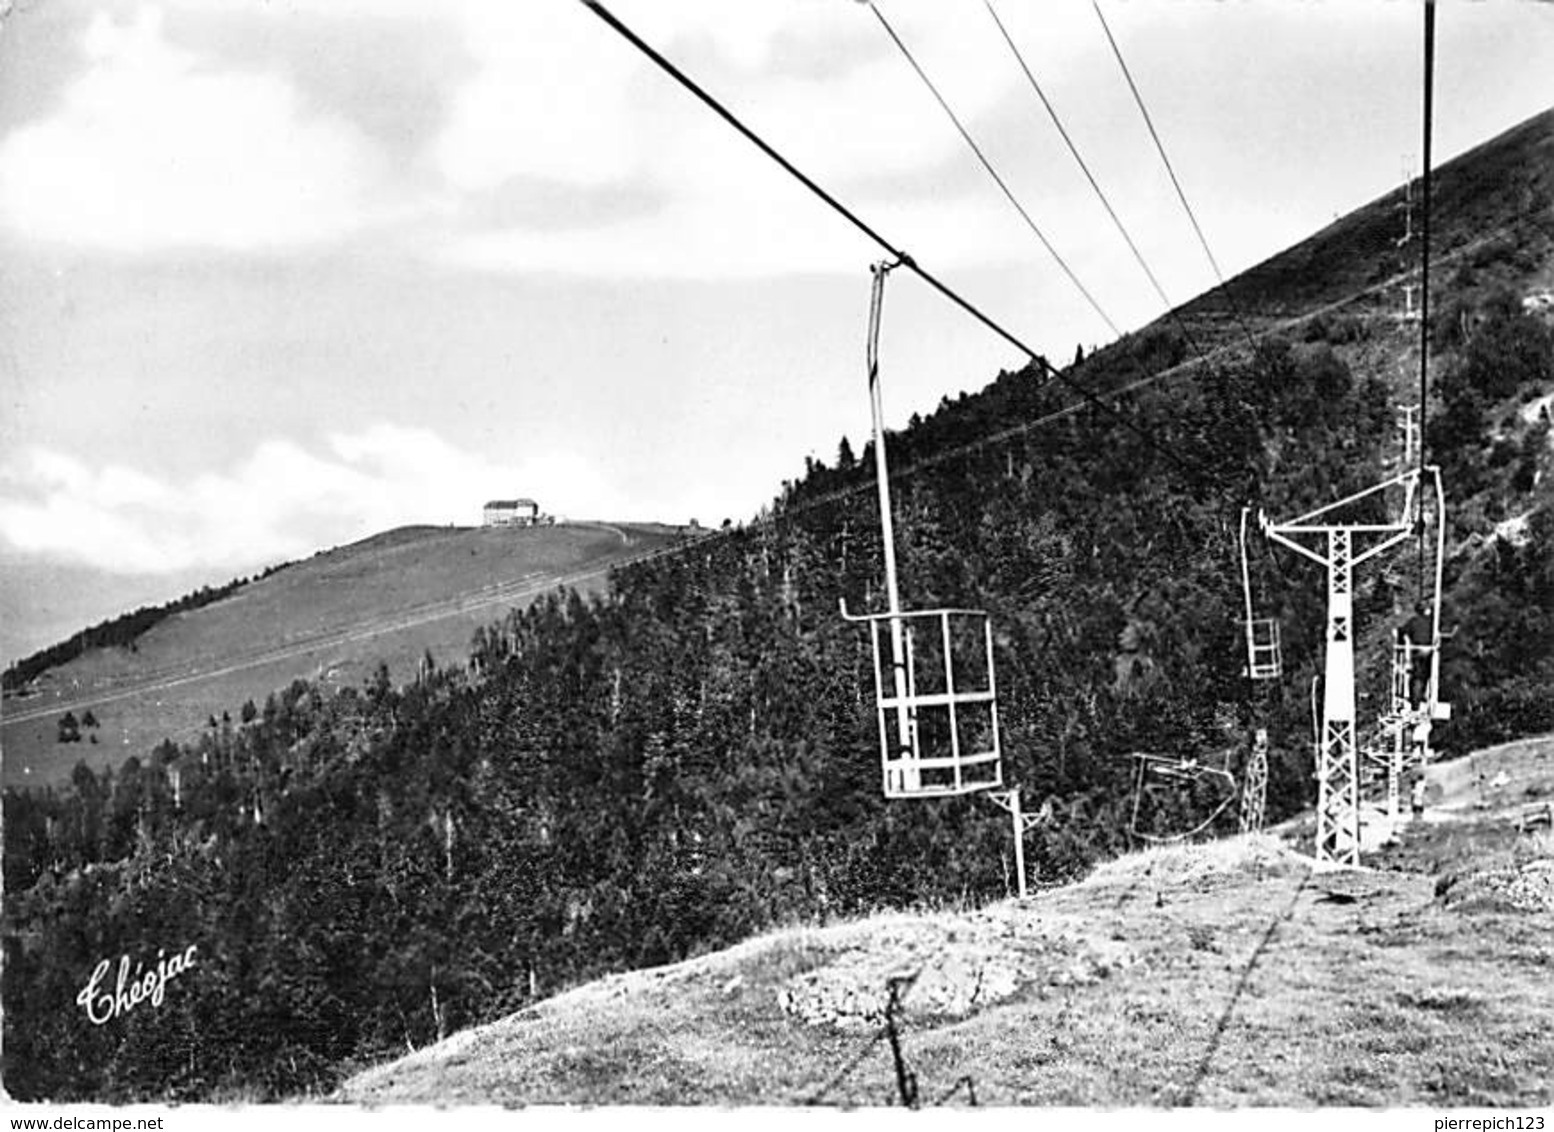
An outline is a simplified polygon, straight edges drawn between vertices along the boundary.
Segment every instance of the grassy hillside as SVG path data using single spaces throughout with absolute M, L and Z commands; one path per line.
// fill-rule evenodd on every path
M 612 566 L 673 544 L 679 537 L 673 527 L 585 523 L 521 529 L 406 527 L 325 552 L 248 585 L 213 605 L 170 617 L 139 638 L 133 648 L 97 649 L 45 673 L 21 696 L 7 696 L 0 726 L 5 786 L 61 784 L 80 758 L 95 766 L 116 764 L 130 754 L 143 755 L 164 738 L 185 741 L 199 737 L 209 717 L 238 719 L 245 700 L 262 706 L 267 696 L 301 678 L 331 689 L 360 684 L 384 663 L 395 681 L 409 680 L 427 652 L 439 663 L 462 661 L 474 631 L 560 584 L 597 593 Z M 80 717 L 89 709 L 101 725 L 77 743 L 59 743 L 57 722 L 67 710 Z
M 976 910 L 882 915 L 827 927 L 791 928 L 673 966 L 604 979 L 362 1073 L 343 1084 L 337 1099 L 375 1103 L 514 1103 L 898 1105 L 902 1095 L 887 1017 L 891 980 L 900 980 L 894 1039 L 919 1105 L 1210 1106 L 1542 1106 L 1554 1102 L 1553 1063 L 1554 843 L 1549 834 L 1518 834 L 1512 824 L 1527 797 L 1554 797 L 1554 737 L 1431 768 L 1435 805 L 1366 871 L 1322 870 L 1277 837 L 1264 835 L 1126 854 L 1076 884 Z M 1504 767 L 1511 781 L 1496 795 L 1478 791 Z

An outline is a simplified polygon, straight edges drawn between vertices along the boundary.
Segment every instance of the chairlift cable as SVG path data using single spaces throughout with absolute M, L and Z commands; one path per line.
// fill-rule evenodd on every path
M 1430 239 L 1431 209 L 1431 157 L 1435 21 L 1435 0 L 1426 0 L 1424 8 L 1423 67 L 1423 102 L 1422 125 L 1423 137 L 1421 259 L 1420 356 L 1419 391 L 1418 481 L 1420 488 L 1417 498 L 1416 527 L 1418 531 L 1416 565 L 1416 592 L 1421 598 L 1425 590 L 1423 499 L 1427 405 L 1428 400 Z
M 876 4 L 871 2 L 869 7 L 882 27 L 937 102 L 983 167 L 1040 242 L 1106 325 L 1115 337 L 1121 337 L 1121 331 L 1082 282 L 1022 205 L 954 111 Z
M 944 297 L 1030 359 L 1051 376 L 1080 395 L 1086 403 L 1136 435 L 1149 448 L 1184 470 L 1203 471 L 1201 462 L 1184 458 L 1169 447 L 1156 442 L 1149 432 L 1106 403 L 1099 395 L 1052 365 L 1043 356 L 884 237 L 803 172 L 797 168 L 677 66 L 626 26 L 599 0 L 580 0 L 585 6 L 699 100 L 845 219 Z
M 913 465 L 892 472 L 892 479 L 901 480 L 917 472 L 983 447 L 998 443 L 1075 414 L 1086 406 L 1081 400 L 1028 421 L 1007 427 L 956 447 L 922 459 Z M 1206 356 L 1187 360 L 1106 391 L 1102 395 L 1114 400 L 1148 386 L 1187 375 L 1203 367 L 1204 363 L 1228 352 L 1232 348 L 1228 345 L 1212 348 Z M 1296 327 L 1395 285 L 1395 278 L 1366 286 L 1304 314 L 1275 323 L 1253 337 L 1259 340 Z M 1445 258 L 1456 258 L 1478 245 L 1466 245 Z
M 1098 395 L 1057 370 L 1050 362 L 899 250 L 764 141 L 694 81 L 617 19 L 599 0 L 582 0 L 596 15 L 872 241 L 896 256 L 928 285 L 1032 360 L 1040 369 L 1081 395 L 1081 401 L 927 458 L 892 473 L 893 479 L 905 479 L 917 472 L 988 445 L 997 443 L 1081 411 L 1089 403 L 1142 437 L 1153 450 L 1162 451 L 1137 426 L 1099 401 L 1101 396 L 1116 398 L 1154 383 L 1181 376 L 1203 364 L 1202 359 L 1191 359 Z M 1367 286 L 1315 310 L 1269 327 L 1268 334 L 1287 329 L 1396 284 L 1393 278 Z M 1135 87 L 1136 99 L 1175 184 L 1180 199 L 1218 278 L 1224 279 L 1181 188 Z M 837 501 L 867 489 L 867 484 L 840 489 L 806 501 L 794 510 L 802 512 Z M 1097 4 L 1095 9 L 1125 76 L 1132 85 L 1130 73 Z M 1252 335 L 1237 311 L 1237 318 L 1253 349 L 1261 335 Z M 1447 255 L 1450 260 L 1479 246 L 1475 241 Z M 1287 586 L 1282 565 L 1275 554 L 1274 566 Z M 1210 351 L 1211 358 L 1228 350 L 1223 346 Z M 1166 453 L 1179 467 L 1182 462 L 1174 453 Z
M 1237 324 L 1246 338 L 1248 346 L 1255 352 L 1256 341 L 1246 322 L 1239 304 L 1227 285 L 1220 267 L 1183 189 L 1142 96 L 1097 0 L 1092 0 L 1092 6 L 1100 22 L 1115 59 L 1118 63 L 1179 199 L 1228 303 Z
M 1087 406 L 1082 400 L 923 458 L 910 465 L 891 470 L 891 480 L 899 482 L 938 465 L 988 446 L 997 444 L 1076 414 Z M 1352 303 L 1393 285 L 1392 279 L 1369 285 L 1315 310 L 1271 326 L 1261 337 L 1302 324 L 1319 315 Z M 1115 399 L 1157 383 L 1187 375 L 1201 366 L 1201 359 L 1191 359 L 1104 392 L 1104 396 Z M 786 514 L 802 514 L 864 492 L 873 485 L 860 483 L 812 497 L 789 509 Z M 1266 548 L 1264 552 L 1272 563 L 1285 592 L 1293 586 L 1278 556 Z M 656 552 L 617 565 L 628 566 L 645 559 L 678 553 L 683 549 L 678 547 Z M 702 546 L 728 532 L 710 532 L 692 545 Z M 1316 655 L 1308 648 L 1302 653 L 1308 665 L 1317 665 Z M 1231 347 L 1221 346 L 1209 351 L 1209 359 L 1225 352 Z M 1453 258 L 1477 246 L 1469 244 L 1447 256 Z M 1044 370 L 1052 372 L 1049 364 Z
M 1064 124 L 990 0 L 983 0 L 984 5 L 1013 56 L 1087 181 L 1166 309 L 1167 315 L 1174 320 L 1191 350 L 1201 360 L 1206 360 L 1183 319 L 1077 148 Z

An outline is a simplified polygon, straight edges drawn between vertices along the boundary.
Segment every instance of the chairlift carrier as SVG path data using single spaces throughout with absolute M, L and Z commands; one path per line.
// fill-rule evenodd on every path
M 1243 507 L 1240 518 L 1239 541 L 1245 617 L 1243 621 L 1247 653 L 1247 675 L 1253 681 L 1278 679 L 1282 674 L 1280 627 L 1277 618 L 1255 618 L 1247 548 L 1247 530 L 1250 507 Z
M 991 622 L 985 610 L 967 608 L 903 609 L 900 601 L 878 359 L 878 345 L 885 278 L 900 261 L 873 264 L 867 352 L 874 453 L 884 559 L 887 609 L 877 613 L 850 614 L 843 599 L 840 612 L 846 621 L 868 625 L 872 653 L 883 795 L 888 799 L 938 798 L 983 793 L 1011 814 L 1019 896 L 1027 895 L 1023 835 L 1040 818 L 1022 813 L 1019 788 L 1004 786 Z
M 1183 758 L 1135 751 L 1131 756 L 1136 762 L 1135 791 L 1128 832 L 1138 840 L 1153 844 L 1173 844 L 1189 840 L 1210 827 L 1238 797 L 1236 778 L 1227 767 L 1204 766 L 1195 758 Z M 1147 786 L 1147 778 L 1151 773 L 1166 779 L 1189 784 L 1211 779 L 1224 782 L 1224 795 L 1219 805 L 1197 825 L 1185 831 L 1169 835 L 1150 834 L 1141 830 L 1138 824 L 1140 809 Z
M 853 615 L 842 604 L 842 616 L 850 622 L 867 624 L 870 630 L 881 755 L 882 789 L 887 799 L 954 796 L 1003 786 L 990 618 L 983 610 L 949 608 L 918 611 Z M 925 651 L 932 659 L 923 664 Z

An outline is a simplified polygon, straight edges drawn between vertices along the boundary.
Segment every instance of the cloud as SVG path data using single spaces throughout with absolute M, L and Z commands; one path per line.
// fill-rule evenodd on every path
M 302 245 L 338 238 L 372 222 L 382 205 L 374 200 L 382 174 L 376 153 L 360 131 L 342 118 L 306 112 L 292 86 L 280 75 L 225 71 L 167 41 L 160 9 L 146 8 L 126 27 L 98 12 L 80 42 L 87 65 L 52 116 L 17 128 L 0 141 L 0 219 L 27 236 L 124 252 L 196 247 L 243 251 Z
M 568 5 L 564 13 L 549 11 L 554 5 L 517 4 L 471 10 L 467 15 L 466 40 L 480 61 L 477 72 L 454 97 L 448 126 L 434 146 L 434 161 L 450 185 L 461 191 L 490 190 L 515 177 L 528 176 L 587 186 L 604 184 L 630 170 L 642 157 L 644 139 L 632 132 L 629 116 L 620 112 L 627 102 L 629 72 L 601 57 L 598 40 L 579 4 Z
M 630 184 L 661 204 L 657 210 L 560 231 L 542 220 L 494 228 L 468 222 L 444 232 L 440 255 L 455 264 L 497 270 L 719 277 L 853 269 L 875 245 L 849 236 L 820 203 L 622 42 L 580 4 L 483 6 L 465 14 L 468 45 L 480 66 L 452 101 L 448 124 L 431 154 L 453 195 L 469 202 L 523 180 L 563 183 L 585 192 Z M 947 164 L 960 172 L 961 141 L 861 4 L 833 2 L 733 10 L 725 3 L 684 0 L 674 4 L 619 5 L 626 23 L 677 58 L 795 163 L 875 218 L 907 214 L 914 223 L 914 250 L 952 229 L 960 234 L 947 250 L 957 262 L 1003 261 L 1010 256 L 1007 232 L 933 171 Z M 969 123 L 981 121 L 1011 92 L 1010 75 L 997 75 L 966 37 L 946 34 L 957 17 L 936 6 L 914 8 L 892 19 Z M 818 57 L 824 66 L 797 66 Z
M 369 39 L 396 59 L 394 73 L 422 75 L 405 43 L 454 35 L 463 45 L 396 96 L 376 88 L 377 101 L 411 98 L 428 135 L 365 132 L 364 93 L 322 80 L 282 51 L 239 66 L 228 57 L 252 58 L 216 34 L 198 54 L 189 48 L 196 13 L 211 14 L 199 0 L 166 0 L 168 33 L 159 8 L 146 8 L 128 25 L 98 13 L 80 40 L 82 70 L 53 114 L 0 137 L 0 221 L 33 237 L 124 252 L 209 248 L 248 253 L 311 247 L 371 229 L 376 241 L 356 248 L 484 271 L 690 278 L 758 277 L 851 270 L 879 252 L 574 0 L 519 4 L 458 0 L 432 8 L 402 0 L 290 0 L 280 12 L 257 0 L 239 5 L 256 20 L 288 23 L 293 53 L 309 28 L 360 28 L 365 21 L 422 30 L 420 39 Z M 845 0 L 732 5 L 725 0 L 611 0 L 624 21 L 682 65 L 789 158 L 923 262 L 939 268 L 1027 262 L 1040 257 L 866 4 Z M 1048 228 L 1079 228 L 1094 219 L 1073 212 L 1075 185 L 1055 186 L 1053 144 L 991 21 L 960 5 L 885 4 L 892 25 Z M 1083 2 L 1043 5 L 1039 20 L 1012 4 L 1004 15 L 1045 78 L 1057 84 L 1099 48 L 1093 14 Z
M 695 279 L 739 279 L 794 274 L 855 273 L 866 262 L 884 255 L 880 247 L 798 187 L 771 182 L 722 195 L 674 200 L 655 212 L 591 228 L 518 226 L 451 237 L 440 252 L 445 261 L 481 270 L 543 272 L 563 275 Z M 924 264 L 939 269 L 1030 260 L 1029 235 L 1000 210 L 999 200 L 968 194 L 957 194 L 936 200 L 876 202 L 867 220 L 888 239 L 909 240 L 908 250 Z
M 429 430 L 378 423 L 360 432 L 329 435 L 318 452 L 281 438 L 264 441 L 234 467 L 177 484 L 122 465 L 93 466 L 69 456 L 34 447 L 0 466 L 0 542 L 22 553 L 128 575 L 169 573 L 195 567 L 241 568 L 298 556 L 404 524 L 476 523 L 482 501 L 494 495 L 521 493 L 542 500 L 566 499 L 572 514 L 608 516 L 619 512 L 621 499 L 593 468 L 568 453 L 533 453 L 501 465 L 463 451 Z
M 463 191 L 489 189 L 515 177 L 537 177 L 590 187 L 628 177 L 697 193 L 717 171 L 704 157 L 709 137 L 729 131 L 579 4 L 471 6 L 463 15 L 467 45 L 478 61 L 477 71 L 455 96 L 446 130 L 435 146 L 435 160 L 451 185 Z M 877 50 L 885 41 L 862 5 L 847 4 L 747 7 L 682 0 L 630 10 L 626 18 L 648 41 L 688 61 L 686 66 L 773 140 L 842 180 L 917 169 L 954 151 L 954 135 L 922 127 L 922 93 L 900 59 Z M 975 117 L 1008 89 L 973 52 L 929 50 L 933 64 L 963 111 Z M 817 42 L 829 37 L 863 49 L 834 54 L 832 67 L 794 72 L 783 67 L 776 44 L 785 37 Z M 923 10 L 902 21 L 913 37 L 929 43 L 949 20 Z

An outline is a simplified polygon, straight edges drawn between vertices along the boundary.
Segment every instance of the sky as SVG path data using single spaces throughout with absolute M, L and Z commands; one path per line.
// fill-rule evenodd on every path
M 813 457 L 830 463 L 844 434 L 859 448 L 870 427 L 863 355 L 870 263 L 882 254 L 617 37 L 578 0 L 165 0 L 161 3 L 0 0 L 0 661 L 8 662 L 127 609 L 408 523 L 473 525 L 486 498 L 528 496 L 559 517 L 711 523 L 749 518 Z M 1103 9 L 1217 258 L 1228 275 L 1256 263 L 1396 185 L 1419 164 L 1422 5 L 1409 0 L 1103 0 Z M 883 234 L 1055 361 L 1113 336 L 987 177 L 865 4 L 849 0 L 611 0 L 611 9 Z M 879 6 L 1061 255 L 1123 331 L 1152 321 L 1164 308 L 1070 157 L 980 0 L 880 0 Z M 1215 284 L 1088 1 L 994 0 L 1001 18 L 1174 304 Z M 1442 2 L 1437 23 L 1435 158 L 1441 162 L 1554 104 L 1554 6 L 1526 1 Z M 887 293 L 881 354 L 888 425 L 985 384 L 1026 359 L 902 272 Z

